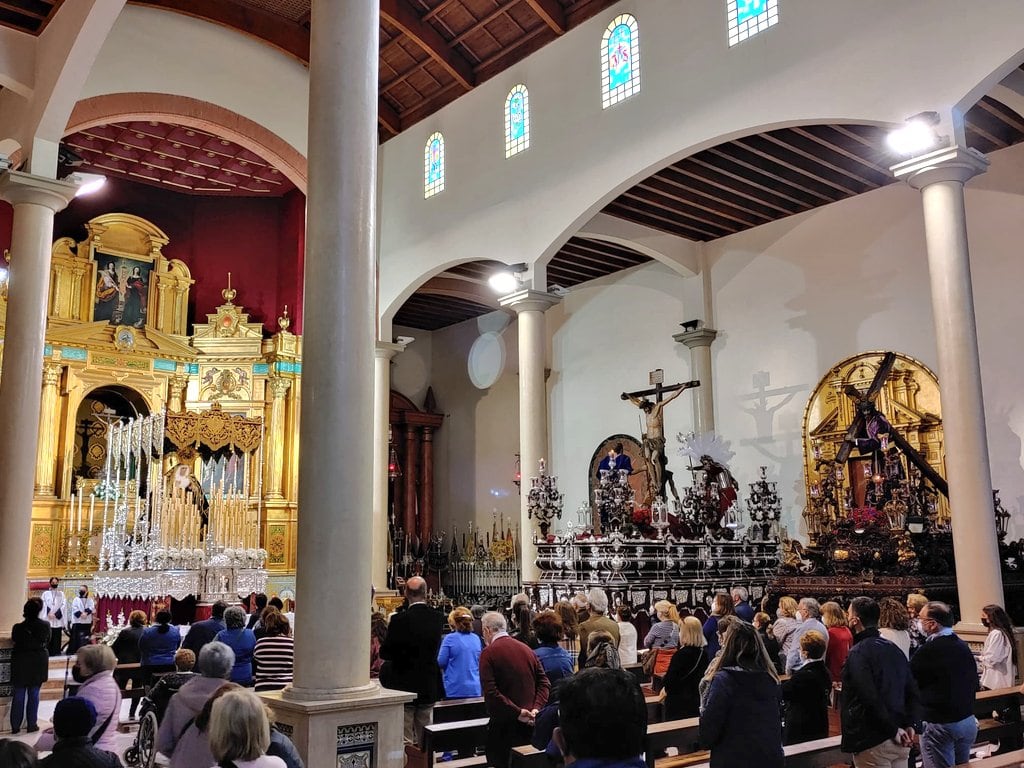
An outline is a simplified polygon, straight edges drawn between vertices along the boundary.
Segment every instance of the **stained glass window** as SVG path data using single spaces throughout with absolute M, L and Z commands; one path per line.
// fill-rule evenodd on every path
M 427 140 L 424 151 L 424 197 L 428 198 L 444 190 L 445 178 L 445 151 L 443 134 L 435 132 Z
M 603 108 L 607 108 L 639 92 L 640 88 L 640 55 L 637 20 L 631 15 L 623 14 L 615 18 L 607 28 L 603 36 L 601 46 L 602 68 L 602 100 Z
M 506 159 L 528 148 L 530 141 L 530 127 L 529 96 L 527 88 L 520 83 L 514 87 L 507 96 L 505 104 L 505 143 Z
M 732 46 L 776 24 L 778 20 L 778 0 L 726 0 L 729 26 L 729 45 Z

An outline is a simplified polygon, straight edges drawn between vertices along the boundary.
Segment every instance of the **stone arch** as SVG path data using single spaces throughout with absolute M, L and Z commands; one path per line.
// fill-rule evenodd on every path
M 114 93 L 84 99 L 76 104 L 65 130 L 65 135 L 118 120 L 156 121 L 172 123 L 211 132 L 236 143 L 272 163 L 305 195 L 307 190 L 308 167 L 306 157 L 270 130 L 250 119 L 215 104 L 180 95 L 159 93 Z

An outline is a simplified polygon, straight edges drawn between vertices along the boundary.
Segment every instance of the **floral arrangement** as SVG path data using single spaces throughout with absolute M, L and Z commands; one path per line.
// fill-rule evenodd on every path
M 632 523 L 639 528 L 643 529 L 651 526 L 652 522 L 652 514 L 651 509 L 647 506 L 636 506 L 632 514 Z
M 107 614 L 107 629 L 104 635 L 99 642 L 104 645 L 112 646 L 120 634 L 127 626 L 123 610 L 118 616 L 118 622 L 115 624 L 110 614 Z
M 849 514 L 849 518 L 854 525 L 855 529 L 860 530 L 866 529 L 879 521 L 883 516 L 881 512 L 873 507 L 859 507 L 852 510 Z

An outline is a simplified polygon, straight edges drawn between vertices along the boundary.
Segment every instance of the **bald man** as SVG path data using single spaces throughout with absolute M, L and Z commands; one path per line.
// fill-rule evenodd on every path
M 434 703 L 443 697 L 443 684 L 437 657 L 442 638 L 445 617 L 426 603 L 427 584 L 423 578 L 415 576 L 406 581 L 406 592 L 409 608 L 396 614 L 390 621 L 386 637 L 380 649 L 380 657 L 386 661 L 380 672 L 380 682 L 384 687 L 416 693 L 416 699 L 405 706 L 405 741 L 422 747 L 423 728 L 431 723 Z

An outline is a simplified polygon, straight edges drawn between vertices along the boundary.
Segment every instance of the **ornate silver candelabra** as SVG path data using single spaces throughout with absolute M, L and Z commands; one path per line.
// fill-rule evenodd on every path
M 546 464 L 544 459 L 539 460 L 539 476 L 531 478 L 531 485 L 528 495 L 528 516 L 537 520 L 538 527 L 542 536 L 546 537 L 552 521 L 555 517 L 562 519 L 563 494 L 557 488 L 557 477 L 546 475 Z
M 600 470 L 599 486 L 594 491 L 595 503 L 600 515 L 602 529 L 602 533 L 619 530 L 623 525 L 631 520 L 635 501 L 634 492 L 628 481 L 629 472 L 623 468 L 618 470 Z
M 777 491 L 777 483 L 766 479 L 767 467 L 761 466 L 759 479 L 749 485 L 750 490 L 747 501 L 748 508 L 754 531 L 759 532 L 761 541 L 767 541 L 779 538 L 779 522 L 781 515 L 781 498 Z

